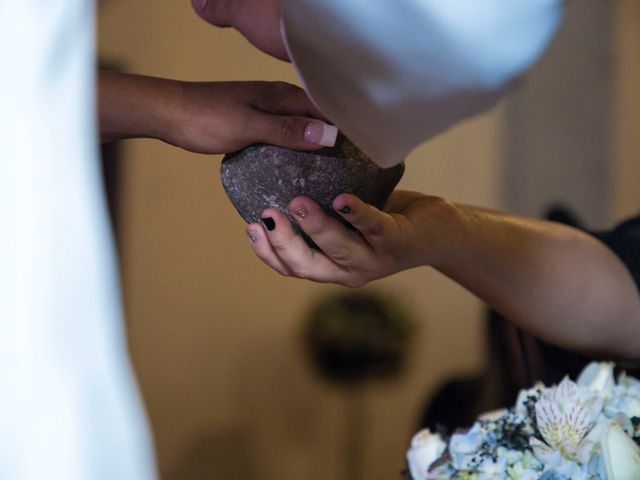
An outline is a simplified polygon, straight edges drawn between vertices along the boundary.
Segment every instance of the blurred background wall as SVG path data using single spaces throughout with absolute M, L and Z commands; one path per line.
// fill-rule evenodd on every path
M 341 393 L 320 381 L 308 366 L 300 344 L 300 328 L 311 303 L 340 288 L 279 277 L 254 258 L 244 233 L 244 224 L 226 198 L 219 180 L 220 157 L 191 154 L 155 141 L 139 140 L 123 143 L 118 182 L 118 230 L 124 298 L 131 353 L 155 437 L 159 467 L 165 480 L 223 478 L 238 480 L 337 479 L 343 476 L 346 407 Z M 640 210 L 640 134 L 640 57 L 640 8 L 635 0 L 573 2 L 558 50 L 493 112 L 463 124 L 413 152 L 401 187 L 437 194 L 456 201 L 540 215 L 549 202 L 567 203 L 594 226 L 608 226 L 616 219 Z M 424 405 L 436 385 L 452 375 L 476 373 L 484 367 L 486 353 L 483 340 L 482 305 L 464 290 L 427 268 L 408 272 L 375 283 L 371 288 L 391 292 L 408 307 L 420 325 L 407 373 L 396 382 L 372 387 L 369 393 L 369 420 L 366 433 L 364 476 L 371 480 L 396 478 L 403 465 L 403 454 Z M 257 52 L 234 31 L 215 29 L 196 18 L 187 0 L 108 0 L 99 4 L 99 57 L 128 71 L 186 80 L 284 80 L 297 83 L 292 67 Z M 548 89 L 557 69 L 575 100 L 597 95 L 594 108 L 573 110 L 557 107 L 564 97 L 555 97 L 550 106 L 571 112 L 554 124 L 554 137 L 535 127 L 545 115 L 558 118 L 535 100 Z M 582 162 L 585 150 L 579 136 L 588 132 L 597 154 Z M 559 130 L 585 120 L 569 140 Z

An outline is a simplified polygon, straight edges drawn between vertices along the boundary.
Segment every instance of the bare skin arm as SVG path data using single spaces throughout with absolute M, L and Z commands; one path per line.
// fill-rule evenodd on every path
M 282 274 L 355 287 L 409 268 L 431 266 L 471 291 L 523 329 L 546 340 L 569 349 L 640 363 L 640 296 L 630 273 L 614 253 L 596 239 L 578 230 L 555 223 L 515 216 L 475 207 L 454 204 L 443 199 L 410 192 L 395 192 L 385 213 L 345 193 L 334 200 L 333 208 L 360 231 L 362 236 L 354 234 L 323 213 L 317 204 L 304 197 L 295 198 L 289 206 L 302 229 L 320 246 L 322 252 L 310 250 L 300 237 L 295 236 L 286 217 L 274 209 L 266 210 L 262 218 L 271 218 L 273 222 L 249 225 L 248 230 L 255 252 L 263 261 Z M 276 225 L 269 231 L 264 225 Z
M 158 139 L 193 152 L 213 154 L 234 151 L 253 143 L 268 143 L 299 150 L 311 150 L 320 148 L 335 141 L 336 128 L 323 122 L 321 115 L 300 88 L 283 82 L 184 82 L 159 78 L 105 71 L 100 71 L 98 95 L 100 132 L 102 141 L 139 137 Z

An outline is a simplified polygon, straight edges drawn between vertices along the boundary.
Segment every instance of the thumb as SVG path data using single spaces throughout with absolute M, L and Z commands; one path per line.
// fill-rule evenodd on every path
M 338 128 L 317 119 L 293 116 L 273 115 L 261 113 L 261 120 L 254 124 L 255 132 L 255 140 L 262 143 L 266 143 L 296 150 L 313 150 L 325 147 L 334 147 L 337 138 Z

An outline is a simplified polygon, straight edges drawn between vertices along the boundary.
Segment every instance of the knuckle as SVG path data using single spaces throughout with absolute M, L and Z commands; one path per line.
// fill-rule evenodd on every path
M 381 234 L 382 230 L 382 223 L 378 221 L 374 221 L 369 224 L 364 228 L 361 231 L 364 235 L 369 236 L 375 236 Z
M 308 209 L 308 217 L 307 221 L 304 226 L 305 233 L 312 235 L 312 236 L 321 234 L 326 231 L 327 227 L 327 219 L 326 215 L 321 208 L 315 205 L 311 205 Z
M 353 289 L 355 289 L 363 286 L 365 283 L 364 281 L 357 279 L 349 279 L 343 283 L 343 286 Z
M 278 237 L 272 237 L 274 238 L 270 238 L 270 241 L 272 248 L 278 252 L 282 252 L 286 250 L 287 248 L 287 242 L 282 239 Z
M 296 141 L 303 137 L 303 133 L 304 127 L 296 118 L 288 117 L 282 119 L 279 124 L 279 133 L 282 138 L 286 141 Z
M 345 247 L 341 247 L 339 248 L 335 248 L 326 252 L 328 256 L 336 260 L 345 260 L 349 258 L 351 253 L 349 249 Z
M 269 256 L 264 253 L 261 249 L 255 248 L 254 251 L 256 255 L 260 260 L 268 265 L 270 265 L 271 264 Z
M 307 269 L 302 267 L 297 267 L 292 269 L 293 273 L 297 278 L 302 279 L 310 279 L 312 276 L 311 272 Z
M 289 94 L 299 89 L 294 85 L 284 81 L 274 81 L 273 84 L 275 88 L 279 91 L 284 94 Z
M 270 106 L 273 111 L 280 111 L 279 107 L 294 95 L 298 94 L 299 87 L 282 81 L 274 81 L 269 84 L 270 92 Z

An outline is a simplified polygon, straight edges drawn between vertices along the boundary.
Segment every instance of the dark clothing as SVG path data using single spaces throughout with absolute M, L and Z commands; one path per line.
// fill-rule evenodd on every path
M 600 240 L 619 256 L 619 257 L 627 267 L 640 290 L 640 215 L 624 222 L 611 231 L 603 232 L 591 232 Z

